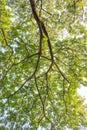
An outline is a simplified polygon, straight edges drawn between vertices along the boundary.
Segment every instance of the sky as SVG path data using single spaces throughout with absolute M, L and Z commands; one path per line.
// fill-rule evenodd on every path
M 80 95 L 84 98 L 85 98 L 84 104 L 85 102 L 87 105 L 87 87 L 81 86 L 80 89 L 77 90 Z

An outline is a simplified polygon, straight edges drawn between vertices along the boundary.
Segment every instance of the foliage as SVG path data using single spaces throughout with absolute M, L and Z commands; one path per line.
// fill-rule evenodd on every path
M 0 125 L 1 129 L 20 130 L 22 129 L 27 130 L 27 129 L 32 130 L 41 129 L 45 128 L 47 130 L 65 130 L 68 128 L 74 130 L 79 130 L 81 126 L 86 127 L 87 123 L 87 107 L 84 103 L 84 100 L 78 95 L 77 90 L 82 85 L 87 86 L 87 51 L 87 30 L 85 22 L 85 8 L 86 2 L 82 0 L 36 0 L 38 1 L 32 0 L 0 0 L 0 62 L 0 113 L 1 113 L 0 117 L 1 123 Z

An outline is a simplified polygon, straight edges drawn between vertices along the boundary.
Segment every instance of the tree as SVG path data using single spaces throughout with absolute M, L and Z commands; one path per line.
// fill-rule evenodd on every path
M 1 129 L 9 128 L 11 130 L 22 130 L 20 129 L 29 130 L 44 129 L 49 130 L 65 130 L 68 128 L 74 130 L 79 130 L 82 126 L 87 127 L 87 107 L 84 103 L 84 100 L 78 95 L 77 90 L 82 85 L 87 86 L 87 59 L 87 39 L 86 16 L 86 2 L 83 0 L 42 0 L 7 0 L 1 0 L 0 3 L 0 66 L 0 76 L 1 74 L 0 83 L 0 111 L 1 115 L 0 117 L 2 121 L 0 125 Z

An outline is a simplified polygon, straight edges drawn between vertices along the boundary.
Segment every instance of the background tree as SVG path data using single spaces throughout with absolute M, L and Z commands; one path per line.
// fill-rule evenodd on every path
M 41 129 L 45 128 L 47 130 L 65 130 L 68 128 L 74 130 L 79 130 L 83 126 L 85 127 L 87 124 L 87 107 L 84 103 L 84 100 L 78 95 L 77 90 L 81 85 L 87 85 L 87 49 L 87 45 L 86 10 L 86 2 L 83 0 L 42 0 L 6 0 L 0 0 L 0 62 L 0 111 L 1 115 L 0 116 L 1 123 L 0 125 L 1 129 L 20 130 L 22 129 L 27 130 L 27 129 L 32 130 Z

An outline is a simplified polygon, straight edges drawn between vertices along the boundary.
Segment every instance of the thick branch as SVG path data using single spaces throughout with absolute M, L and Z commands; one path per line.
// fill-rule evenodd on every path
M 48 33 L 44 24 L 40 19 L 37 13 L 36 8 L 35 0 L 30 0 L 30 2 L 33 14 L 36 21 L 38 25 L 40 33 L 40 51 L 42 49 L 41 46 L 42 48 L 42 43 L 43 33 L 44 33 L 48 40 L 47 40 L 50 53 L 51 57 L 52 63 L 49 68 L 50 69 L 53 63 L 53 54 L 51 45 Z
M 39 50 L 41 56 L 42 46 L 42 41 L 43 35 L 42 28 L 41 21 L 37 13 L 36 9 L 36 5 L 34 0 L 30 0 L 30 3 L 34 17 L 38 25 L 40 34 L 40 37 Z

